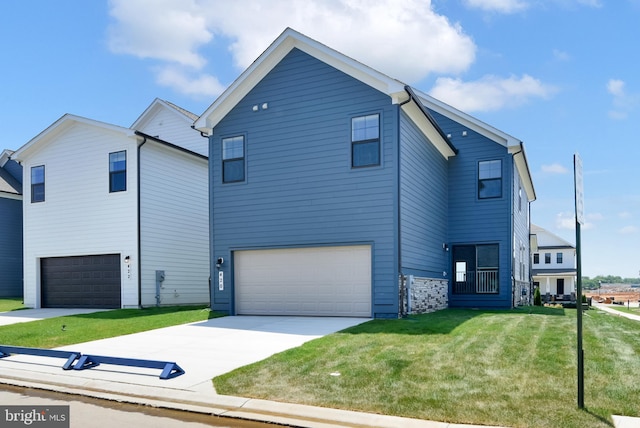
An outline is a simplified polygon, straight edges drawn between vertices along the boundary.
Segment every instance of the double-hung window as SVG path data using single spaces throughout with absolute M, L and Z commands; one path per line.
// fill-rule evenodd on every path
M 126 191 L 126 183 L 127 179 L 126 174 L 126 151 L 121 151 L 117 152 L 109 153 L 109 189 L 110 193 L 124 191 Z
M 380 135 L 379 114 L 373 114 L 365 116 L 353 117 L 351 121 L 351 136 L 352 168 L 363 167 L 376 166 L 380 165 Z
M 558 264 L 562 264 L 563 262 L 563 253 L 559 252 L 556 255 L 556 263 Z
M 31 201 L 32 203 L 45 201 L 45 165 L 37 166 L 31 168 Z
M 539 264 L 540 262 L 539 253 L 534 253 L 533 256 L 533 263 L 535 264 Z
M 545 264 L 550 264 L 551 262 L 551 253 L 545 253 Z
M 222 138 L 222 167 L 223 183 L 241 182 L 245 180 L 245 166 L 244 143 L 244 136 L 236 136 L 228 138 Z
M 502 164 L 501 160 L 492 160 L 488 161 L 480 161 L 478 167 L 478 197 L 481 199 L 494 198 L 498 198 L 502 196 Z

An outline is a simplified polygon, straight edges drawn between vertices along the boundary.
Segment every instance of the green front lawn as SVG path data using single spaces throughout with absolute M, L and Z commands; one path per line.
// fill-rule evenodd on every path
M 214 379 L 217 393 L 449 422 L 517 427 L 560 427 L 564 428 L 611 427 L 610 414 L 640 416 L 640 323 L 591 310 L 586 313 L 584 319 L 585 379 L 585 410 L 577 410 L 576 351 L 576 310 L 557 308 L 526 308 L 506 311 L 447 310 L 400 320 L 375 320 L 314 341 Z
M 51 348 L 140 332 L 176 325 L 206 320 L 220 316 L 204 306 L 179 306 L 175 307 L 154 307 L 142 309 L 122 309 L 52 318 L 3 326 L 0 326 L 0 344 L 18 346 L 46 348 Z
M 22 302 L 24 300 L 21 298 L 0 298 L 0 312 L 5 312 L 17 310 L 25 308 Z

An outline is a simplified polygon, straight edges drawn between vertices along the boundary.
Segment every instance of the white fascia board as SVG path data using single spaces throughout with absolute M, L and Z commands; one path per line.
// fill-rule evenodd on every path
M 486 137 L 500 144 L 505 147 L 519 146 L 520 140 L 489 125 L 476 118 L 473 117 L 423 92 L 416 90 L 416 94 L 418 95 L 425 106 L 437 112 Z
M 455 155 L 455 153 L 447 142 L 443 138 L 427 118 L 421 109 L 417 106 L 415 101 L 412 101 L 402 105 L 402 109 L 416 125 L 421 131 L 436 148 L 445 159 Z
M 133 130 L 119 126 L 70 114 L 65 114 L 55 122 L 20 148 L 12 155 L 12 159 L 23 161 L 33 152 L 39 148 L 42 144 L 45 144 L 70 127 L 76 124 L 101 128 L 107 131 L 121 134 L 126 137 L 136 137 Z
M 4 149 L 0 154 L 0 167 L 3 167 L 8 161 L 11 157 L 14 152 L 8 149 Z
M 23 200 L 23 196 L 20 194 L 5 192 L 0 191 L 0 198 L 10 199 L 15 200 Z
M 527 195 L 527 200 L 530 202 L 536 201 L 536 194 L 529 168 L 523 143 L 521 143 L 517 146 L 510 146 L 508 149 L 509 153 L 513 155 L 514 161 L 522 183 Z
M 404 92 L 404 84 L 372 69 L 357 61 L 289 28 L 288 28 L 255 60 L 194 123 L 195 128 L 200 131 L 209 133 L 248 92 L 255 86 L 292 50 L 296 48 L 386 94 L 390 96 L 395 104 L 399 101 L 399 94 Z

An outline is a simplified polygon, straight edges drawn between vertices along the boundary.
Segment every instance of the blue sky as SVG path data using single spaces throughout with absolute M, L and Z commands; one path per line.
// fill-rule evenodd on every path
M 0 48 L 3 60 L 0 69 L 0 149 L 17 149 L 66 113 L 129 127 L 156 97 L 170 101 L 200 115 L 222 91 L 288 26 L 387 74 L 432 95 L 523 141 L 525 145 L 538 199 L 532 205 L 532 221 L 571 242 L 575 242 L 573 192 L 573 154 L 578 152 L 583 159 L 586 224 L 582 227 L 583 274 L 640 277 L 640 197 L 639 148 L 633 125 L 640 122 L 640 0 L 233 0 L 128 0 L 98 1 L 64 0 L 11 0 L 0 2 Z

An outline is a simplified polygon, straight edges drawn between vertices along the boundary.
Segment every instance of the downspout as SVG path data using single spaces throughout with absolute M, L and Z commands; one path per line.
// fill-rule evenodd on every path
M 401 236 L 402 232 L 401 223 L 401 142 L 401 122 L 402 106 L 411 102 L 413 98 L 411 92 L 407 91 L 409 98 L 405 101 L 399 103 L 397 109 L 397 154 L 397 192 L 396 196 L 397 210 L 397 231 L 398 253 L 398 271 L 400 279 L 400 291 L 399 312 L 401 317 L 404 317 L 409 314 L 405 310 L 404 302 L 406 297 L 407 305 L 407 310 L 410 306 L 410 296 L 407 287 L 407 277 L 403 274 L 402 265 L 402 240 Z
M 140 158 L 141 148 L 147 141 L 146 136 L 142 136 L 143 140 L 141 144 L 138 145 L 137 150 L 137 228 L 138 264 L 138 307 L 142 310 L 142 278 L 141 245 L 141 156 Z

